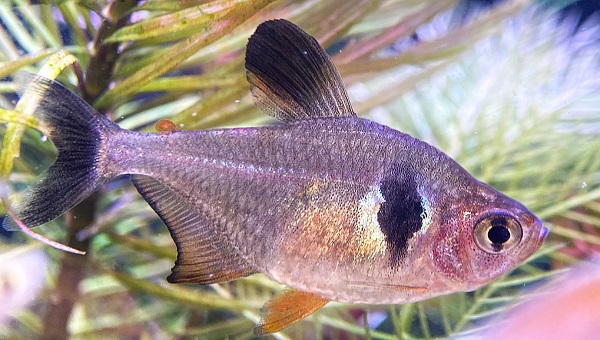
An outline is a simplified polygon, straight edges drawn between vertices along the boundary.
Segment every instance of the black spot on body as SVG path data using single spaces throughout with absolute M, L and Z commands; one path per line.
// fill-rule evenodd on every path
M 377 217 L 380 227 L 386 238 L 386 242 L 390 252 L 391 268 L 397 268 L 400 264 L 401 259 L 406 255 L 409 240 L 416 231 L 420 230 L 422 223 L 423 208 L 421 204 L 421 197 L 418 190 L 414 172 L 410 167 L 404 166 L 397 164 L 390 169 L 380 184 L 380 189 L 385 202 L 381 204 Z

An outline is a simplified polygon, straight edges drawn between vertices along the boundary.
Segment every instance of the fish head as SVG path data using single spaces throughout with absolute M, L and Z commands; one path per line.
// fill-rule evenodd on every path
M 548 229 L 544 227 L 541 220 L 520 203 L 508 197 L 482 182 L 474 181 L 452 199 L 439 213 L 437 223 L 438 227 L 433 232 L 429 257 L 438 275 L 452 282 L 452 286 L 467 290 L 476 289 L 518 266 L 540 248 L 548 233 Z

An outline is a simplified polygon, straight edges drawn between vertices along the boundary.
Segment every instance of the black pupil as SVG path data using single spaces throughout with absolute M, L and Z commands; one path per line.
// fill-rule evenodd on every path
M 510 231 L 503 225 L 499 225 L 497 224 L 492 226 L 492 227 L 488 232 L 488 238 L 493 244 L 497 245 L 501 245 L 508 241 L 510 238 Z

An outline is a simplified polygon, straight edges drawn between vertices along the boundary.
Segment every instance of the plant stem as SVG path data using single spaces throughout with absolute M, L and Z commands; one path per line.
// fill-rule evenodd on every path
M 112 76 L 113 67 L 118 57 L 118 51 L 119 43 L 103 43 L 104 40 L 117 30 L 125 25 L 129 22 L 129 15 L 123 17 L 123 14 L 130 10 L 137 4 L 138 0 L 113 1 L 104 12 L 106 17 L 98 31 L 92 46 L 92 57 L 87 69 L 84 98 L 88 103 L 92 103 L 107 89 Z

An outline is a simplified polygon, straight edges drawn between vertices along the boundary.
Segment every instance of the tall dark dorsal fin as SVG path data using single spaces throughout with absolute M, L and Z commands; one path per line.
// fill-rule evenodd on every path
M 268 114 L 282 121 L 289 122 L 303 119 L 323 117 L 342 117 L 355 116 L 339 73 L 328 55 L 315 39 L 310 36 L 297 26 L 285 20 L 272 20 L 260 24 L 250 38 L 247 46 L 246 59 L 247 76 L 256 105 Z
M 200 213 L 179 194 L 166 185 L 148 176 L 134 175 L 132 179 L 134 184 L 140 193 L 166 224 L 177 247 L 178 256 L 171 275 L 166 279 L 170 282 L 190 282 L 204 284 L 210 284 L 228 281 L 256 273 L 243 259 L 239 257 L 231 246 L 218 238 L 215 232 L 204 222 Z

